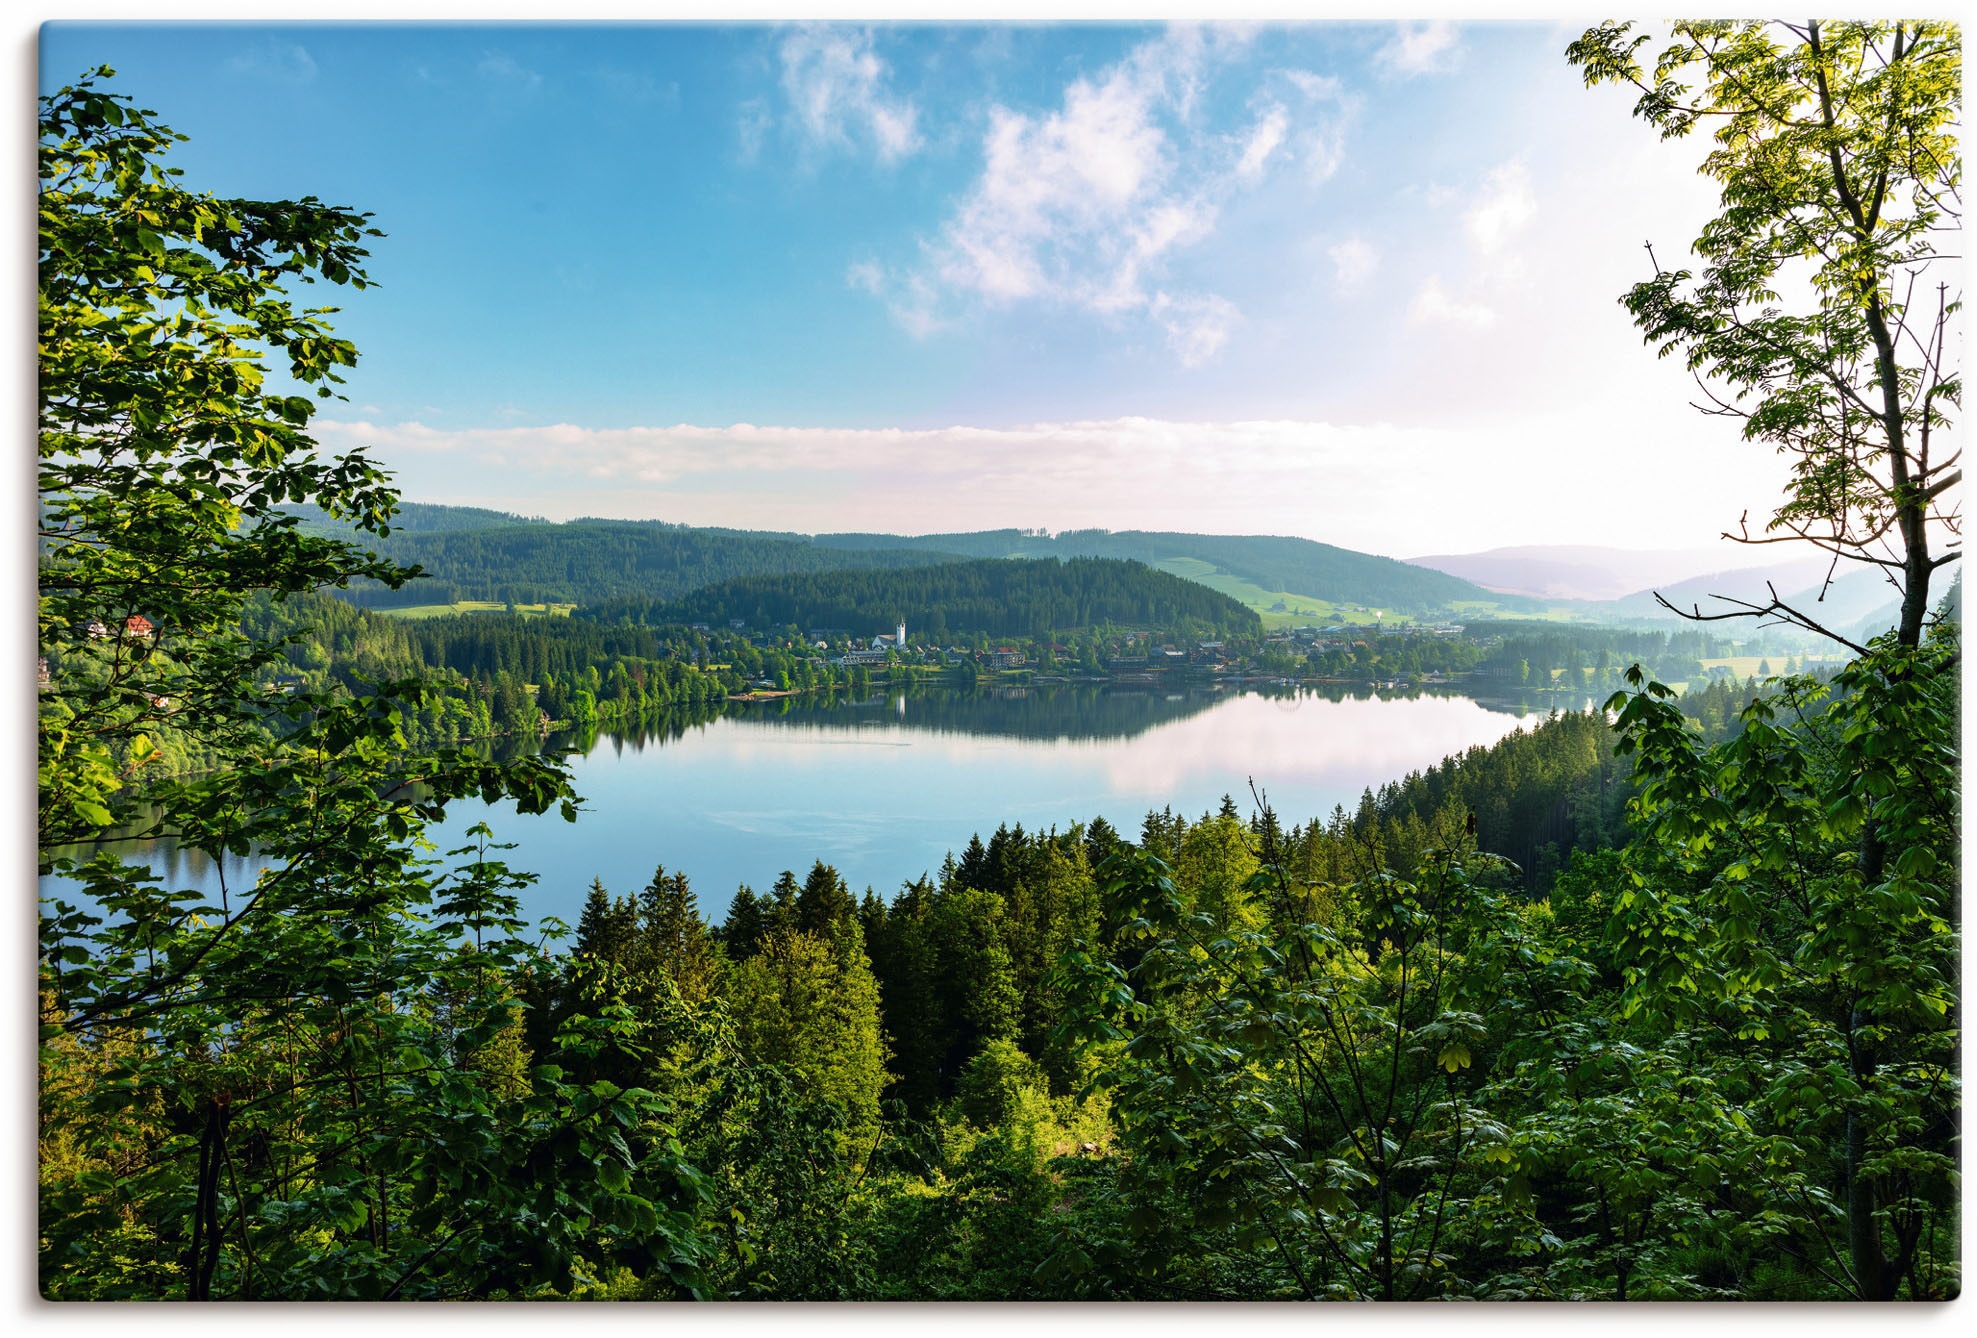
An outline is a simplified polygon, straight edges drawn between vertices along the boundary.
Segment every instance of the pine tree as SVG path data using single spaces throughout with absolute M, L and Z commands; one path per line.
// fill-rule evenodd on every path
M 739 961 L 758 952 L 765 929 L 766 917 L 763 901 L 745 884 L 738 887 L 719 933 L 719 939 L 731 960 Z
M 600 880 L 594 878 L 579 922 L 575 952 L 579 955 L 616 963 L 624 962 L 636 943 L 637 909 L 631 900 L 612 898 Z
M 653 878 L 641 895 L 643 913 L 642 940 L 652 968 L 670 974 L 683 1000 L 694 1005 L 704 1001 L 715 992 L 719 978 L 718 961 L 708 928 L 699 915 L 687 876 L 682 871 L 667 875 L 662 865 L 656 867 Z
M 801 889 L 791 870 L 784 870 L 773 885 L 765 912 L 765 933 L 789 933 L 798 931 L 798 897 Z
M 973 834 L 955 872 L 954 883 L 960 887 L 982 889 L 988 885 L 988 854 L 978 834 Z
M 817 860 L 796 897 L 797 928 L 803 932 L 827 936 L 839 922 L 856 917 L 857 905 L 842 877 L 834 867 Z

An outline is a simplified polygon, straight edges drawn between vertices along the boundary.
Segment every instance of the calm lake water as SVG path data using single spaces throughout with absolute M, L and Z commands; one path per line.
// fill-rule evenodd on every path
M 1284 690 L 1138 692 L 1069 686 L 975 694 L 936 689 L 837 704 L 790 701 L 751 705 L 708 721 L 650 732 L 601 735 L 569 763 L 585 809 L 575 824 L 474 802 L 457 803 L 434 839 L 442 850 L 477 820 L 517 847 L 504 858 L 541 878 L 524 902 L 531 918 L 554 915 L 574 924 L 593 877 L 620 895 L 644 887 L 657 864 L 688 873 L 704 914 L 718 920 L 740 882 L 764 891 L 785 868 L 801 877 L 818 858 L 837 866 L 856 892 L 870 886 L 886 897 L 1001 823 L 1046 830 L 1103 816 L 1126 836 L 1136 835 L 1147 812 L 1167 806 L 1191 818 L 1216 808 L 1227 793 L 1247 816 L 1251 779 L 1288 825 L 1354 807 L 1362 791 L 1542 720 L 1544 707 L 1435 693 L 1383 696 Z M 131 849 L 180 886 L 212 888 L 216 870 L 200 856 L 154 845 Z M 228 865 L 228 882 L 252 881 L 252 860 Z

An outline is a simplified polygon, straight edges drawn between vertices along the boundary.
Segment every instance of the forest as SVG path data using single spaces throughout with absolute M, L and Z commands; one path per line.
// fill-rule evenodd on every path
M 1301 538 L 1091 530 L 1067 531 L 1053 536 L 1002 530 L 967 534 L 935 534 L 911 538 L 870 534 L 820 534 L 816 543 L 856 551 L 891 549 L 950 553 L 982 557 L 1102 557 L 1154 564 L 1172 558 L 1194 558 L 1267 590 L 1295 591 L 1322 596 L 1332 602 L 1368 605 L 1407 613 L 1428 614 L 1473 601 L 1519 611 L 1541 611 L 1540 601 L 1494 592 L 1440 571 Z
M 1053 537 L 1012 530 L 910 537 L 873 534 L 795 534 L 589 518 L 558 524 L 482 509 L 406 502 L 383 536 L 367 536 L 367 543 L 387 558 L 423 569 L 428 578 L 407 594 L 368 583 L 355 587 L 351 597 L 371 607 L 397 607 L 415 597 L 438 604 L 463 601 L 600 603 L 625 597 L 671 601 L 699 587 L 748 576 L 888 569 L 953 562 L 961 558 L 1105 558 L 1154 565 L 1166 559 L 1191 557 L 1268 590 L 1294 590 L 1348 603 L 1423 615 L 1473 601 L 1509 610 L 1540 611 L 1539 602 L 1490 591 L 1439 571 L 1299 538 L 1073 530 Z M 312 507 L 285 506 L 312 535 L 349 538 L 355 531 Z
M 599 604 L 595 614 L 601 621 L 627 616 L 638 622 L 723 624 L 732 621 L 754 627 L 841 627 L 866 636 L 889 632 L 899 620 L 937 640 L 952 631 L 1038 637 L 1057 631 L 1106 624 L 1175 630 L 1181 636 L 1261 631 L 1259 615 L 1223 594 L 1134 562 L 1076 557 L 1062 562 L 993 559 L 884 571 L 746 577 L 706 586 L 657 609 L 638 599 Z
M 1764 681 L 1688 672 L 1724 646 L 1710 625 L 1667 634 L 1507 625 L 1486 636 L 1261 637 L 1256 615 L 1207 589 L 1113 559 L 871 562 L 830 576 L 752 537 L 754 558 L 683 529 L 596 530 L 616 600 L 566 618 L 499 613 L 401 622 L 338 597 L 358 587 L 419 600 L 390 475 L 364 452 L 325 457 L 308 431 L 359 356 L 297 281 L 363 293 L 373 219 L 324 202 L 233 199 L 192 190 L 165 162 L 177 136 L 95 70 L 41 100 L 38 829 L 41 868 L 72 888 L 40 904 L 37 1285 L 47 1300 L 1948 1300 L 1960 1294 L 1960 605 L 1943 570 L 1958 559 L 1951 302 L 1912 283 L 1953 248 L 1961 39 L 1947 23 L 1677 23 L 1660 51 L 1624 23 L 1589 28 L 1565 54 L 1588 85 L 1633 88 L 1636 116 L 1671 138 L 1726 117 L 1705 165 L 1724 209 L 1693 246 L 1701 271 L 1657 269 L 1621 299 L 1646 342 L 1741 396 L 1716 405 L 1793 464 L 1772 529 L 1899 576 L 1899 621 L 1862 644 L 1782 601 L 1744 610 L 1841 653 L 1819 673 L 1779 664 Z M 858 896 L 829 861 L 763 874 L 715 915 L 659 850 L 644 888 L 593 887 L 576 926 L 525 921 L 528 886 L 490 821 L 435 849 L 447 807 L 472 798 L 576 822 L 578 795 L 554 755 L 484 747 L 485 735 L 609 705 L 669 729 L 759 676 L 819 673 L 808 621 L 861 632 L 870 612 L 1002 626 L 1076 665 L 1147 661 L 1149 623 L 1231 633 L 1213 653 L 1421 673 L 1510 667 L 1605 698 L 1385 784 L 1322 818 L 1273 812 L 1263 787 L 1204 812 L 1027 832 L 985 808 L 973 837 L 926 879 Z M 254 879 L 188 891 L 99 845 L 114 832 L 259 860 Z M 556 559 L 506 523 L 474 529 L 493 589 L 548 590 Z M 665 593 L 652 551 L 714 585 Z M 1802 277 L 1817 301 L 1798 315 L 1776 308 Z
M 883 552 L 828 549 L 801 538 L 698 529 L 647 522 L 579 520 L 561 526 L 510 518 L 512 523 L 484 521 L 455 528 L 455 516 L 441 515 L 445 528 L 414 528 L 366 538 L 367 546 L 395 562 L 418 567 L 429 577 L 408 588 L 372 582 L 354 583 L 348 597 L 372 607 L 482 600 L 522 603 L 562 602 L 594 604 L 621 598 L 675 599 L 703 585 L 767 573 L 801 573 L 912 567 L 954 561 L 952 555 L 908 550 Z M 325 533 L 349 533 L 347 527 L 319 526 Z

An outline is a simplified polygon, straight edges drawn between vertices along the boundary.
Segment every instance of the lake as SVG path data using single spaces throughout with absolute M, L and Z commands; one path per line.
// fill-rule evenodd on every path
M 818 858 L 836 866 L 857 893 L 870 886 L 886 897 L 1001 823 L 1048 830 L 1103 816 L 1124 835 L 1135 837 L 1147 812 L 1165 807 L 1192 818 L 1217 808 L 1226 793 L 1247 816 L 1251 779 L 1287 825 L 1327 817 L 1336 805 L 1352 809 L 1363 791 L 1540 721 L 1547 707 L 1437 692 L 1382 694 L 1251 688 L 1136 691 L 1069 685 L 978 692 L 926 689 L 850 703 L 795 699 L 743 705 L 708 721 L 598 736 L 569 763 L 585 808 L 576 824 L 473 801 L 457 803 L 434 838 L 442 850 L 477 820 L 517 847 L 504 858 L 541 878 L 523 904 L 531 919 L 554 914 L 574 924 L 593 877 L 619 895 L 643 888 L 657 864 L 688 873 L 704 914 L 719 921 L 739 883 L 765 891 L 784 868 L 802 876 Z M 211 887 L 215 870 L 196 853 L 127 845 L 180 886 Z M 229 864 L 229 883 L 252 878 L 250 860 Z

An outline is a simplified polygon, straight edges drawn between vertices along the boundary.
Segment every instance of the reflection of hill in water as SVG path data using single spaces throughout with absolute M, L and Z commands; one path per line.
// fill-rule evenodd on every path
M 1368 688 L 1336 685 L 1297 688 L 1259 684 L 1214 688 L 1202 684 L 1146 687 L 1090 684 L 1050 684 L 970 690 L 923 686 L 854 701 L 841 694 L 804 696 L 689 710 L 670 710 L 609 732 L 604 741 L 618 747 L 668 743 L 721 716 L 760 725 L 785 725 L 822 730 L 897 728 L 1044 741 L 1125 739 L 1208 710 L 1242 693 L 1290 699 L 1309 698 L 1332 700 L 1458 695 L 1446 690 L 1376 692 Z M 1489 710 L 1521 714 L 1549 709 L 1549 704 L 1526 698 L 1504 697 L 1478 701 Z M 600 740 L 565 734 L 552 741 L 554 746 L 586 753 Z
M 1072 684 L 974 690 L 937 689 L 884 694 L 859 703 L 799 705 L 786 712 L 767 712 L 755 703 L 737 715 L 742 720 L 830 729 L 899 727 L 905 729 L 1046 741 L 1129 738 L 1160 725 L 1208 710 L 1229 695 L 1208 690 L 1160 689 L 1126 690 L 1098 685 Z

